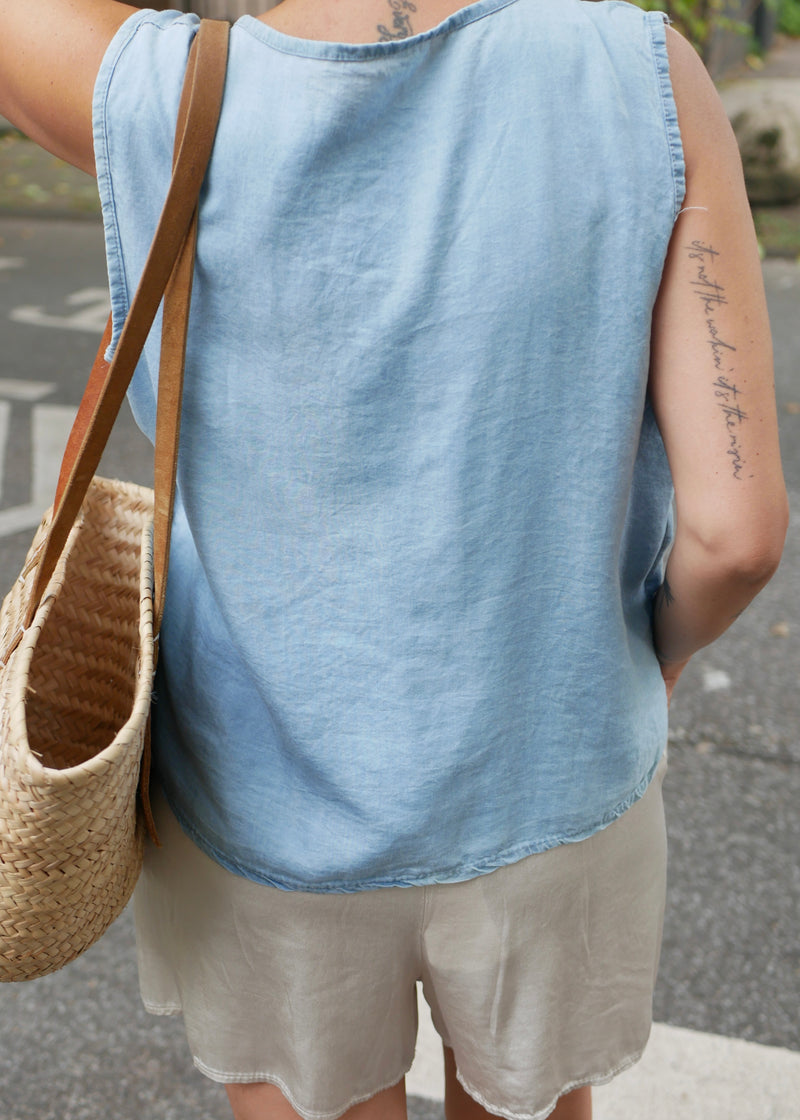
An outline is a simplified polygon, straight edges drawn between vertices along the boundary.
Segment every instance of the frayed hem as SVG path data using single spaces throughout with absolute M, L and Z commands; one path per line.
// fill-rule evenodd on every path
M 174 1005 L 164 1005 L 151 1003 L 145 1000 L 142 1000 L 143 1005 L 146 1012 L 151 1015 L 164 1017 L 169 1016 L 180 1016 L 183 1012 L 182 1006 L 178 1004 Z
M 514 1112 L 490 1101 L 466 1081 L 457 1070 L 456 1073 L 458 1080 L 466 1092 L 487 1111 L 508 1120 L 546 1120 L 556 1107 L 561 1097 L 579 1088 L 589 1086 L 593 1087 L 606 1084 L 636 1064 L 642 1057 L 646 1048 L 646 1044 L 638 1051 L 624 1059 L 609 1072 L 599 1073 L 578 1078 L 564 1085 L 547 1106 L 534 1112 Z
M 230 1085 L 265 1083 L 272 1085 L 279 1089 L 294 1110 L 305 1120 L 336 1120 L 353 1107 L 371 1099 L 377 1094 L 389 1089 L 401 1082 L 411 1068 L 409 1064 L 399 1075 L 365 1094 L 354 1097 L 345 1104 L 332 1110 L 320 1111 L 304 1108 L 281 1078 L 265 1072 L 248 1073 L 244 1074 L 220 1071 L 206 1065 L 197 1056 L 193 1056 L 193 1064 L 205 1076 L 216 1083 Z

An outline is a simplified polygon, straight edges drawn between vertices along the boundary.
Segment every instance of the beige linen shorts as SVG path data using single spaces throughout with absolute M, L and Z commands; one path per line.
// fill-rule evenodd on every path
M 659 956 L 665 892 L 666 844 L 661 789 L 665 761 L 643 797 L 611 825 L 584 841 L 567 844 L 465 882 L 336 894 L 289 892 L 257 884 L 229 872 L 207 857 L 185 836 L 160 795 L 155 802 L 162 849 L 149 846 L 135 900 L 141 991 L 148 1012 L 182 1015 L 196 1066 L 213 1080 L 225 1083 L 264 1081 L 277 1085 L 305 1120 L 329 1120 L 402 1079 L 414 1058 L 417 1023 L 416 984 L 420 980 L 438 1033 L 454 1052 L 459 1077 L 467 1092 L 491 1112 L 515 1120 L 539 1120 L 549 1114 L 560 1095 L 580 1085 L 604 1082 L 639 1059 L 650 1032 L 653 989 Z

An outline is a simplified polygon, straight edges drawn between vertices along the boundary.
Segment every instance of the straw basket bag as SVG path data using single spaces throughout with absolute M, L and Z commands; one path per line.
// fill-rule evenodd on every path
M 183 369 L 197 226 L 197 201 L 214 139 L 226 69 L 228 24 L 203 20 L 191 51 L 179 113 L 172 181 L 150 253 L 110 367 L 103 357 L 111 333 L 109 324 L 68 443 L 55 500 L 36 535 L 22 573 L 0 610 L 0 981 L 41 977 L 74 959 L 101 936 L 127 903 L 140 872 L 145 826 L 152 825 L 147 798 L 148 726 L 157 632 L 164 597 L 175 481 Z M 155 490 L 93 477 L 163 295 L 165 299 L 156 431 Z

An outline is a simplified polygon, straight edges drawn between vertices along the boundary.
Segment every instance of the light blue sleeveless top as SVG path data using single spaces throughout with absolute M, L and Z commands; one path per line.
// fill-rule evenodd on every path
M 683 161 L 661 18 L 621 1 L 479 0 L 428 32 L 383 44 L 342 45 L 291 38 L 245 16 L 233 28 L 224 109 L 203 200 L 183 421 L 178 504 L 154 711 L 156 765 L 171 806 L 189 835 L 215 860 L 248 878 L 288 889 L 335 891 L 462 880 L 562 843 L 582 839 L 607 825 L 644 793 L 666 742 L 666 699 L 651 639 L 651 609 L 670 535 L 671 484 L 664 451 L 646 395 L 650 322 L 667 246 L 683 195 Z M 108 50 L 95 88 L 95 137 L 115 325 L 118 332 L 144 260 L 167 186 L 179 91 L 197 18 L 143 10 L 126 21 Z M 158 340 L 150 341 L 130 394 L 138 424 L 152 438 Z

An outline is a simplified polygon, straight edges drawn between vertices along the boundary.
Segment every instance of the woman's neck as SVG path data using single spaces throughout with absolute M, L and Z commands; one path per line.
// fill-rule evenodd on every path
M 259 17 L 260 21 L 290 36 L 301 38 L 335 42 L 364 43 L 407 38 L 436 26 L 449 15 L 466 5 L 458 0 L 284 0 L 281 4 Z

